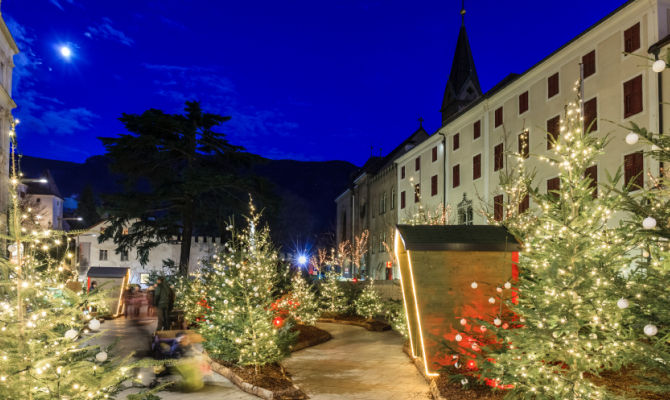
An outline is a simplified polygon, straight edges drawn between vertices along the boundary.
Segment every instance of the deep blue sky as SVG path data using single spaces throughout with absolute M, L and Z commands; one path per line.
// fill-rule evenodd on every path
M 105 152 L 96 137 L 124 132 L 117 118 L 123 113 L 139 113 L 151 107 L 179 113 L 185 99 L 201 99 L 206 110 L 234 117 L 221 128 L 233 143 L 244 145 L 249 151 L 269 157 L 308 160 L 344 159 L 360 166 L 371 153 L 371 145 L 387 153 L 418 127 L 417 117 L 422 116 L 430 134 L 440 127 L 439 110 L 460 24 L 460 1 L 338 0 L 334 1 L 114 0 L 3 0 L 2 13 L 22 52 L 15 59 L 13 96 L 19 106 L 13 114 L 22 120 L 18 132 L 23 154 L 76 161 Z M 485 92 L 510 72 L 522 72 L 622 4 L 624 0 L 503 1 L 481 0 L 466 2 L 466 24 L 482 88 Z M 70 44 L 75 54 L 68 63 L 57 52 L 60 44 Z

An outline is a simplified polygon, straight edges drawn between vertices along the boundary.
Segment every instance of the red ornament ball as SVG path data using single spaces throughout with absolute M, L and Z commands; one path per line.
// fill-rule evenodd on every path
M 281 317 L 275 317 L 273 320 L 273 325 L 277 328 L 281 328 L 284 324 L 284 319 Z

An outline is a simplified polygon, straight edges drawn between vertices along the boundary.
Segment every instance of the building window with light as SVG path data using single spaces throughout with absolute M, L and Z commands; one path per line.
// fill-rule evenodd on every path
M 473 213 L 472 200 L 468 200 L 466 195 L 464 192 L 463 196 L 463 200 L 459 203 L 457 208 L 458 216 L 458 224 L 463 225 L 473 225 Z
M 107 261 L 108 259 L 108 250 L 99 250 L 99 260 L 102 261 Z

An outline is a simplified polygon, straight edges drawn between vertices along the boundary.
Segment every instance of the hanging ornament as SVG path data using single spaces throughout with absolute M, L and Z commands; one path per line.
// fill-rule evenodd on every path
M 504 290 L 500 287 L 497 287 L 496 290 L 498 293 L 502 293 L 503 291 Z
M 665 70 L 667 65 L 666 66 L 666 62 L 663 60 L 656 60 L 652 65 L 652 69 L 654 72 L 659 73 Z
M 656 326 L 652 324 L 649 324 L 644 327 L 644 331 L 645 335 L 650 336 L 655 336 L 658 332 L 658 330 Z
M 281 328 L 284 324 L 284 319 L 281 317 L 275 317 L 273 320 L 273 325 L 277 328 Z
M 481 332 L 486 332 L 487 329 L 486 326 L 481 326 L 480 329 Z
M 494 304 L 495 303 L 495 299 L 494 297 L 490 297 L 488 300 L 488 301 L 490 304 Z
M 77 337 L 78 333 L 76 330 L 72 329 L 66 331 L 64 335 L 65 339 L 72 340 L 73 340 Z
M 506 282 L 504 285 L 505 290 L 506 289 L 510 289 L 511 287 L 512 286 L 510 282 Z
M 656 221 L 653 217 L 649 216 L 642 221 L 642 225 L 644 229 L 652 229 L 656 227 Z
M 472 282 L 470 286 L 471 286 L 472 289 L 476 289 L 478 286 L 477 282 Z
M 462 378 L 464 379 L 461 379 L 460 383 L 464 386 L 468 384 L 468 379 L 466 378 Z
M 502 322 L 499 318 L 495 318 L 494 321 L 493 320 L 495 326 L 500 326 Z
M 96 319 L 91 319 L 93 320 L 89 321 L 88 326 L 92 331 L 96 331 L 100 329 L 100 321 Z
M 463 317 L 460 321 L 460 324 L 464 326 L 467 324 L 467 320 L 464 318 Z
M 102 352 L 97 353 L 95 357 L 97 361 L 102 363 L 103 362 L 107 360 L 108 356 L 108 354 L 104 351 L 100 351 Z
M 617 303 L 618 308 L 623 309 L 625 309 L 629 307 L 629 302 L 627 299 L 623 298 L 622 298 L 618 300 Z
M 507 323 L 503 323 L 502 326 L 503 329 L 507 329 L 509 328 L 509 324 Z
M 463 338 L 462 337 L 460 334 L 458 334 L 455 336 L 455 340 L 458 342 L 462 341 Z
M 648 251 L 647 250 L 643 250 L 642 252 L 642 256 L 645 258 L 649 257 L 650 255 Z
M 637 133 L 633 132 L 629 132 L 626 136 L 625 139 L 626 143 L 630 145 L 633 145 L 637 143 L 639 139 L 639 135 Z

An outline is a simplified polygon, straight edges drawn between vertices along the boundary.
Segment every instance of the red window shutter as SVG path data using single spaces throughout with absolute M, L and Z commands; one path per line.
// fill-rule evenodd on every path
M 432 148 L 432 160 L 433 162 L 437 161 L 437 157 L 438 151 L 437 146 L 436 146 Z
M 519 114 L 521 114 L 528 110 L 529 105 L 528 100 L 528 91 L 526 91 L 519 96 Z
M 555 74 L 549 77 L 548 80 L 548 98 L 550 98 L 558 94 L 559 92 L 559 73 L 555 73 Z
M 497 221 L 502 221 L 503 219 L 503 211 L 504 213 L 503 204 L 503 195 L 496 195 L 498 196 L 494 196 L 494 220 Z
M 642 111 L 643 106 L 642 101 L 642 76 L 640 75 L 624 83 L 624 118 L 627 118 L 638 113 Z
M 502 125 L 503 121 L 503 109 L 504 108 L 500 107 L 499 108 L 495 110 L 495 116 L 494 114 L 495 123 L 495 127 Z
M 458 187 L 460 184 L 460 165 L 454 165 L 452 169 L 452 187 Z
M 557 197 L 559 196 L 559 193 L 555 193 L 560 190 L 560 178 L 556 177 L 551 179 L 547 180 L 547 194 Z
M 460 146 L 459 133 L 456 133 L 453 137 L 453 150 L 457 150 Z
M 530 132 L 526 131 L 518 135 L 518 153 L 524 158 L 528 158 L 529 156 L 529 133 Z
M 478 119 L 473 125 L 473 139 L 476 139 L 480 137 L 481 135 L 481 123 Z
M 519 204 L 519 212 L 520 214 L 523 213 L 529 209 L 529 196 L 530 195 L 526 194 Z
M 597 97 L 589 100 L 584 103 L 584 128 L 587 133 L 597 131 L 598 127 L 597 120 Z
M 473 180 L 475 180 L 481 177 L 481 154 L 479 154 L 473 157 Z
M 636 22 L 636 24 L 624 31 L 624 51 L 628 53 L 636 51 L 640 48 L 640 24 Z
M 404 191 L 401 192 L 400 203 L 401 209 L 404 209 L 406 205 L 406 192 Z
M 558 141 L 559 136 L 560 132 L 560 116 L 555 116 L 557 117 L 552 118 L 547 121 L 547 151 L 553 147 L 554 143 Z
M 417 157 L 415 160 L 415 171 L 419 171 L 420 169 L 420 157 Z
M 588 77 L 596 73 L 596 64 L 595 49 L 582 57 L 583 70 L 584 78 Z
M 631 190 L 637 190 L 643 187 L 644 182 L 643 169 L 643 151 L 632 153 L 624 156 L 624 181 L 626 186 L 631 185 Z
M 597 183 L 598 185 L 597 170 L 597 165 L 595 165 L 590 167 L 586 168 L 585 173 L 585 178 L 587 178 L 591 180 L 589 187 L 593 189 L 592 196 L 593 194 L 593 198 L 597 198 L 598 194 Z
M 497 171 L 503 168 L 504 160 L 503 148 L 503 144 L 502 143 L 497 145 L 494 148 L 494 171 Z
M 438 191 L 438 177 L 437 175 L 433 175 L 431 178 L 431 196 L 433 196 L 437 195 Z
M 419 202 L 420 200 L 420 195 L 421 197 L 420 190 L 420 184 L 416 184 L 415 187 L 415 203 Z
M 401 169 L 401 179 L 404 179 L 405 177 L 405 166 L 402 166 Z

